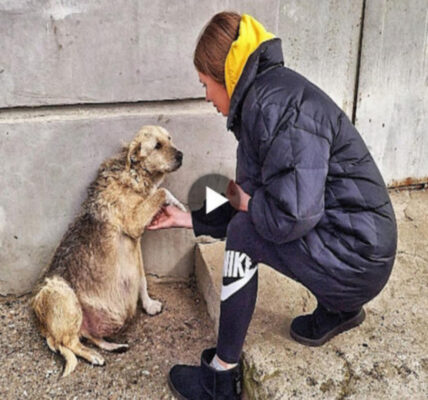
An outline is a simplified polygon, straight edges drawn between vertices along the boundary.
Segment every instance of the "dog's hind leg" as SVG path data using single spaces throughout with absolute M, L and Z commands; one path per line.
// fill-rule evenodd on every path
M 90 362 L 97 365 L 103 365 L 104 361 L 102 357 L 93 350 L 85 348 L 79 341 L 79 333 L 82 325 L 83 315 L 79 301 L 74 291 L 64 279 L 58 276 L 46 279 L 43 285 L 31 301 L 31 305 L 40 323 L 41 331 L 42 335 L 46 337 L 47 343 L 50 349 L 55 352 L 57 349 L 65 359 L 66 363 L 63 376 L 70 374 L 75 368 L 77 364 L 77 359 L 73 353 L 84 358 Z
M 105 350 L 107 351 L 122 352 L 127 351 L 129 347 L 128 344 L 120 344 L 106 341 L 101 338 L 96 338 L 89 334 L 89 333 L 82 331 L 81 333 L 83 337 L 84 337 L 100 348 Z
M 50 350 L 55 353 L 57 352 L 57 348 L 56 347 L 55 342 L 52 336 L 47 336 L 46 339 L 47 344 Z
M 78 337 L 74 337 L 66 346 L 71 350 L 77 355 L 85 359 L 94 365 L 104 365 L 105 363 L 104 358 L 97 352 L 83 345 L 80 341 Z

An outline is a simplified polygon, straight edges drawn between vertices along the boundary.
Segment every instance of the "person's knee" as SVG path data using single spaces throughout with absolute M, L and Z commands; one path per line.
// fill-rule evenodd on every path
M 254 229 L 251 222 L 249 215 L 245 212 L 238 212 L 232 219 L 229 224 L 227 230 L 226 244 L 226 248 L 232 250 L 239 251 L 248 254 L 251 258 L 252 249 L 253 249 L 251 237 L 254 233 Z
M 238 232 L 242 229 L 242 227 L 249 224 L 250 220 L 248 213 L 246 212 L 239 211 L 233 216 L 228 225 L 227 232 L 228 236 L 234 234 Z

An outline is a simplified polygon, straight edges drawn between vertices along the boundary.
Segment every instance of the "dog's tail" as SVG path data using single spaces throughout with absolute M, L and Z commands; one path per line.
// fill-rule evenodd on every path
M 66 377 L 67 376 L 72 372 L 73 372 L 77 365 L 77 359 L 75 355 L 71 350 L 64 346 L 60 345 L 58 345 L 58 350 L 64 358 L 65 358 L 66 362 L 63 372 L 62 377 Z

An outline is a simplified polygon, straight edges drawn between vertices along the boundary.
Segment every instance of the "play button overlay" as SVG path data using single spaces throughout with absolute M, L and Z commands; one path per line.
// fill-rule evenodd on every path
M 219 207 L 228 202 L 228 199 L 207 186 L 206 189 L 206 214 L 207 214 Z
M 187 204 L 191 211 L 197 211 L 202 209 L 205 213 L 211 212 L 221 205 L 222 205 L 228 200 L 223 196 L 226 192 L 230 178 L 224 175 L 216 173 L 212 173 L 201 176 L 196 180 L 194 181 L 189 190 L 187 200 Z M 211 195 L 213 191 L 215 195 Z M 221 203 L 219 200 L 221 198 Z

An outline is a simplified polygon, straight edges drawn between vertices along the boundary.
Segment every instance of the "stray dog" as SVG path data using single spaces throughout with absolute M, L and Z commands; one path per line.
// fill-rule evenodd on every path
M 164 204 L 173 204 L 184 210 L 184 206 L 166 189 L 158 188 L 167 173 L 177 170 L 182 164 L 183 153 L 174 148 L 167 130 L 157 126 L 144 126 L 129 145 L 125 145 L 120 153 L 101 164 L 96 178 L 90 186 L 80 214 L 69 227 L 56 251 L 44 278 L 36 287 L 30 304 L 36 314 L 41 332 L 53 352 L 59 351 L 66 361 L 63 376 L 69 375 L 77 365 L 77 355 L 96 365 L 104 365 L 104 359 L 99 353 L 83 345 L 79 338 L 84 337 L 99 347 L 108 351 L 125 350 L 129 345 L 107 342 L 103 338 L 113 336 L 123 329 L 135 314 L 139 295 L 144 310 L 151 315 L 161 312 L 162 304 L 148 296 L 140 243 L 140 239 L 146 227 Z

